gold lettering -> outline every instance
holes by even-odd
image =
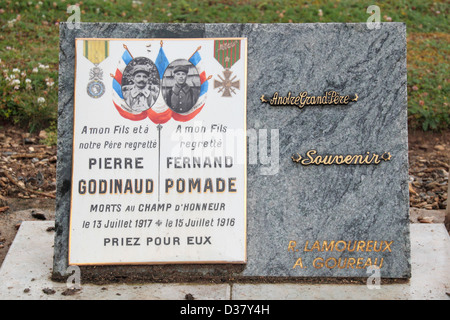
[[[334,92],[334,96],[333,101],[334,104],[338,104],[339,102],[339,96],[335,93],[337,92]]]
[[[348,155],[337,155],[327,154],[323,155],[317,154],[316,150],[313,149],[306,152],[306,157],[302,157],[298,152],[299,159],[303,158],[303,161],[295,161],[300,163],[303,165],[308,165],[312,164],[319,165],[330,165],[335,164],[339,165],[343,164],[350,165],[369,165],[373,164],[378,165],[384,157],[374,153],[368,152],[364,154]]]
[[[305,104],[305,101],[304,100],[307,95],[307,92],[305,91],[299,94],[300,98],[300,108],[303,108]]]
[[[310,102],[310,98],[312,97],[308,96],[307,95],[305,102],[306,105],[312,104]]]
[[[357,261],[356,267],[357,269],[361,269],[361,265],[363,264],[362,260],[365,258],[360,257],[362,258],[358,258]]]
[[[310,240],[305,242],[303,250],[305,252],[334,252],[391,252],[394,241],[358,240]],[[313,267],[317,269],[324,268],[332,269],[336,268],[341,269],[364,269],[373,265],[381,268],[384,262],[384,258],[376,257],[347,257],[341,255],[340,257],[315,257],[313,260]],[[298,252],[296,241],[290,239],[287,250],[289,252]],[[292,268],[294,269],[299,267],[303,269],[308,267],[303,264],[302,258],[297,258]]]
[[[347,246],[347,243],[345,241],[341,240],[339,240],[338,242],[337,240],[335,247],[336,251],[337,251],[341,252],[345,250]],[[339,244],[343,244],[344,246],[344,247],[340,249],[338,248]]]
[[[322,246],[322,251],[321,249],[322,253],[324,250],[327,251],[333,251],[334,247],[334,242],[336,241],[332,240],[329,245],[327,241],[323,241]]]
[[[309,252],[312,250],[307,249],[307,248],[309,241],[306,241],[304,249],[304,252]]]
[[[344,159],[342,155],[337,155],[336,157],[335,155],[334,162],[339,165],[343,163],[344,162],[343,158]]]
[[[316,101],[317,106],[318,105],[322,105],[323,103],[322,104],[323,98],[322,96],[317,96],[315,97]]]
[[[372,265],[372,261],[371,258],[367,258],[366,262],[363,267],[364,268],[366,268]]]
[[[374,241],[374,249],[372,249],[376,252],[380,252],[382,247],[382,242]],[[377,243],[379,243],[379,248],[377,248]]]
[[[280,105],[283,104],[283,97],[279,96],[281,97],[278,97],[278,102],[276,103]]]
[[[313,264],[314,268],[318,269],[322,268],[324,264],[323,263],[323,258],[319,257],[313,260]]]
[[[344,104],[348,104],[349,100],[349,96],[347,94],[344,99],[344,103],[343,101]]]
[[[350,100],[350,95],[341,95],[335,91],[330,91],[326,92],[322,95],[314,96],[316,95],[308,95],[307,90],[299,93],[297,97],[293,97],[290,91],[285,97],[279,96],[279,92],[275,92],[272,98],[270,99],[269,104],[273,106],[286,105],[294,106],[295,105],[302,109],[306,105],[325,105],[329,104],[342,105],[347,105],[351,101],[358,101],[356,100]],[[264,99],[263,102],[269,102]],[[261,96],[264,97],[264,95]]]
[[[330,155],[326,155],[325,157],[324,155],[323,162],[321,163],[328,165],[329,165],[333,164],[334,160],[334,158]]]
[[[377,154],[373,154],[372,160],[370,160],[374,162],[372,163],[379,164],[381,161],[378,156]]]
[[[359,241],[357,247],[356,251],[363,251],[363,250],[365,246],[365,241]]]
[[[311,246],[311,250],[312,252],[315,248],[317,251],[320,251],[320,248],[319,241],[315,241],[312,247]]]
[[[338,268],[339,269],[363,269],[367,268],[372,265],[377,266],[378,258],[373,259],[369,257],[369,258],[360,257],[356,258],[339,257],[339,258],[332,257],[326,258],[320,257],[316,257],[313,261],[313,268],[319,269],[324,267],[330,269]],[[307,268],[303,264],[302,259],[298,258],[293,267],[294,270],[297,266],[301,268]],[[381,268],[384,262],[383,258],[380,258],[380,263],[378,267]]]
[[[356,264],[356,259],[352,258],[350,258],[349,257],[348,262],[347,268],[349,268],[349,267],[353,269],[354,267],[355,262]]]
[[[296,246],[296,241],[290,240],[292,241],[289,241],[288,247],[288,251],[290,251],[290,250],[294,252],[295,251],[294,249]]]
[[[299,98],[297,97],[290,97],[290,105],[296,105],[294,102],[296,98]]]
[[[339,258],[338,263],[338,268],[340,269],[344,269],[346,266],[347,262],[347,258],[344,258],[343,262],[341,265],[342,258]]]
[[[277,101],[276,103],[278,96],[278,92],[275,92],[272,98],[269,103],[272,105],[277,105]]]
[[[355,240],[353,243],[353,248],[350,249],[350,242],[349,240],[347,249],[350,253],[351,252],[355,251],[357,241]]]
[[[335,92],[334,91],[330,91],[327,93],[328,97],[328,104],[332,104],[333,102],[333,100]]]
[[[391,244],[392,246],[393,241],[389,242],[389,243],[386,241],[384,241],[385,245],[385,247],[383,251],[381,252],[387,251],[385,250],[389,250],[389,252],[392,252],[390,248]]]
[[[325,266],[330,269],[334,269],[332,268],[336,267],[337,263],[337,260],[335,258],[331,257],[332,258],[328,258],[325,263]],[[333,262],[335,263],[331,266],[329,264],[330,259]]]
[[[314,159],[315,158],[312,158],[311,154],[315,154],[318,152],[315,150],[309,150],[306,155],[309,159],[309,163],[304,161],[308,161],[307,159],[304,159],[301,161],[302,165],[308,165],[312,163],[313,163]]]
[[[345,164],[351,164],[352,160],[352,156],[350,155],[346,155],[344,160]]]
[[[362,155],[355,155],[352,157],[352,161],[350,162],[353,162],[355,164],[363,164],[361,163],[363,158]]]
[[[303,258],[298,258],[293,267],[294,270],[298,265],[300,268],[303,268],[302,259]]]
[[[322,162],[322,158],[320,155],[316,157],[313,162],[315,163],[313,164],[320,165]]]

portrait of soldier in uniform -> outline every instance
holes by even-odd
[[[191,63],[186,60],[180,60],[176,60],[169,65],[163,77],[163,89],[164,99],[170,109],[178,113],[182,114],[190,111],[197,101],[200,93],[200,77],[196,68]]]
[[[124,99],[129,109],[125,111],[135,114],[137,114],[149,109],[155,103],[159,93],[159,74],[156,67],[150,59],[143,57],[139,57],[130,62],[125,69],[123,78],[122,91]]]

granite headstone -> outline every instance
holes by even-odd
[[[71,204],[75,50],[75,38],[131,38],[154,39],[187,38],[245,38],[248,44],[247,89],[247,259],[245,264],[181,264],[125,266],[87,266],[81,268],[82,281],[119,279],[162,281],[208,278],[213,279],[297,279],[325,277],[366,278],[376,271],[381,278],[409,278],[411,273],[410,258],[407,132],[406,49],[406,26],[402,23],[382,23],[379,29],[369,29],[365,23],[293,24],[144,24],[82,23],[78,29],[61,22],[60,32],[59,106],[56,227],[53,279],[65,279],[68,275],[68,246]]]

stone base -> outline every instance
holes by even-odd
[[[23,222],[3,264],[0,269],[0,299],[49,299],[60,300],[83,299],[90,300],[117,299],[180,300],[191,298],[202,300],[238,300],[257,299],[261,300],[330,299],[370,299],[397,300],[422,299],[450,299],[450,238],[443,224],[411,224],[411,254],[412,276],[408,282],[386,284],[382,280],[378,290],[372,283],[372,288],[365,283],[351,284],[266,283],[264,278],[252,283],[223,283],[211,284],[203,282],[193,283],[122,283],[121,278],[116,278],[114,283],[92,284],[81,284],[81,290],[70,292],[65,282],[55,282],[51,280],[52,272],[54,231],[46,231],[55,224],[51,221],[31,222]],[[81,272],[81,280],[83,283],[83,272]]]

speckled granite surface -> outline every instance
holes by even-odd
[[[197,277],[235,278],[280,277],[354,277],[367,278],[371,273],[367,268],[369,264],[381,265],[380,276],[384,278],[410,278],[410,252],[408,210],[407,98],[406,77],[406,26],[401,23],[383,23],[380,29],[369,30],[365,24],[176,24],[120,24],[82,23],[81,28],[70,30],[63,22],[60,27],[60,58],[56,232],[53,276],[57,278],[66,276],[72,158],[74,64],[74,38],[79,37],[106,38],[184,38],[247,37],[248,44],[247,128],[249,132],[249,151],[247,197],[247,241],[248,263],[243,266],[210,265],[172,266],[98,267],[94,270],[86,269],[85,273],[144,279],[163,279],[167,274]],[[302,109],[292,106],[274,107],[260,101],[261,94],[270,97],[276,92],[283,96],[304,91],[319,96],[331,90],[344,94],[358,94],[358,100],[347,105],[306,106]],[[303,165],[292,161],[291,156],[297,153],[304,155],[311,149],[317,150],[317,154],[348,155],[389,152],[392,158],[375,165]],[[269,150],[269,156],[259,147],[254,146],[255,141]]]

